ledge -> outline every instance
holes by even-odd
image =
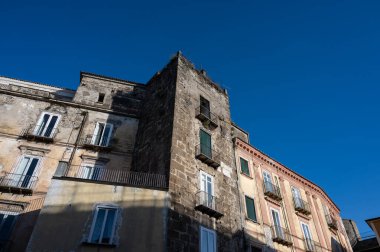
[[[300,212],[296,211],[296,215],[307,220],[310,220],[311,219],[310,215],[306,215]]]
[[[249,179],[253,180],[253,177],[242,172],[240,172],[240,174]]]
[[[281,207],[281,201],[277,201],[273,199],[268,196],[264,196],[265,199],[271,203],[276,205],[280,207]]]

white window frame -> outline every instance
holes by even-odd
[[[199,251],[202,252],[216,252],[217,250],[217,241],[216,243],[217,239],[217,235],[215,231],[215,230],[207,228],[203,226],[200,226],[200,234],[199,238],[200,236],[199,243]],[[201,231],[206,231],[208,233],[212,233],[214,237],[214,246],[215,250],[213,251],[202,251],[202,236],[203,232]]]
[[[97,146],[102,146],[106,147],[110,145],[109,144],[113,131],[113,124],[109,123],[101,122],[96,122],[96,123],[92,139],[91,140],[91,144],[96,145],[98,145],[94,142],[96,142],[96,139],[99,133],[99,126],[100,124],[104,124],[104,126],[103,130],[100,134],[99,145]],[[107,139],[104,146],[101,144],[103,141],[104,136],[104,132],[107,126],[108,125],[110,126],[110,130],[108,134]]]
[[[34,135],[43,136],[44,136],[53,116],[57,116],[58,117],[56,122],[55,123],[52,131],[48,137],[52,137],[52,134],[54,134],[54,130],[56,129],[59,122],[60,122],[61,116],[62,115],[48,112],[42,112],[37,123],[33,132]],[[44,128],[41,133],[42,134],[38,134],[39,129],[40,131],[40,126],[42,122],[44,115],[48,115],[50,116]]]
[[[273,217],[272,211],[276,212],[278,214],[279,220],[279,225],[281,232],[282,233],[278,234],[277,233],[278,230],[276,230],[276,235],[280,235],[282,238],[285,237],[284,230],[283,231],[282,220],[281,222],[282,218],[280,212],[280,211],[274,208],[270,207],[270,213],[274,229],[275,227],[276,229],[275,225],[276,225]]]
[[[200,171],[199,181],[200,185],[200,188],[199,188],[202,192],[202,176],[205,176],[206,180],[206,187],[205,192],[206,192],[212,195],[213,196],[215,196],[214,189],[214,177],[211,175],[203,171]],[[207,177],[210,177],[211,179],[211,186],[212,184],[211,188],[212,192],[211,193],[206,191],[207,187]]]
[[[86,169],[87,167],[89,172],[83,172],[81,173],[79,178],[83,179],[94,180],[94,181],[98,180],[98,178],[94,178],[94,172],[97,168],[102,169],[105,167],[101,165],[97,165],[89,163],[82,163],[81,165],[81,169]],[[95,176],[101,177],[101,173],[100,173]],[[84,176],[85,175],[87,176]]]
[[[95,210],[94,217],[92,221],[90,233],[87,240],[88,243],[99,244],[110,244],[110,245],[114,244],[114,237],[116,230],[116,222],[118,218],[119,210],[120,209],[116,206],[110,205],[98,205]],[[109,243],[102,243],[101,241],[103,238],[103,236],[105,228],[105,224],[107,220],[108,211],[107,210],[102,224],[101,231],[99,239],[99,243],[92,242],[91,240],[94,230],[98,215],[100,209],[110,209],[115,210],[115,216],[113,221],[111,230],[112,230],[110,239]]]
[[[26,158],[36,159],[38,160],[35,168],[32,175],[28,175],[30,176],[34,176],[38,177],[40,168],[40,165],[42,161],[42,157],[38,156],[30,155],[21,155],[18,160],[16,165],[13,169],[12,171],[13,175],[13,179],[17,179],[17,177],[18,175],[23,176],[25,176],[25,172],[30,168],[30,163],[28,164],[27,169],[24,169],[22,174],[21,174],[17,172],[25,157]],[[21,179],[21,176],[17,184],[22,184],[24,181],[25,177]],[[28,188],[27,186],[26,188]]]
[[[315,246],[312,233],[309,225],[306,223],[302,221],[300,221],[301,230],[305,239],[305,247],[306,245],[308,250],[309,249],[313,250]],[[308,232],[310,236],[311,237],[307,237],[306,232],[305,234],[304,226],[306,227]],[[310,241],[307,240],[309,239]]]
[[[202,204],[205,204],[206,203],[208,207],[210,207],[213,209],[215,209],[215,198],[214,181],[214,177],[211,175],[203,171],[200,171],[199,176],[199,189],[201,194],[200,196],[200,200]],[[207,177],[211,179],[211,192],[209,192],[207,191],[208,185]],[[203,187],[203,183],[202,179],[203,175],[205,178],[205,188],[201,188]],[[209,202],[210,200],[209,195],[211,195],[211,202]]]

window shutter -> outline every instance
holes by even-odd
[[[253,199],[246,196],[245,195],[246,204],[247,214],[248,218],[252,220],[257,221],[255,208],[254,204],[254,200]]]
[[[249,176],[250,176],[250,174],[248,165],[248,161],[242,158],[240,158],[241,170],[243,173]]]

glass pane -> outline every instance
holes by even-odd
[[[52,134],[56,123],[58,119],[58,116],[52,116],[52,117],[48,125],[44,134],[45,137],[51,137]]]
[[[104,220],[105,216],[105,209],[98,209],[97,213],[97,217],[96,218],[95,223],[93,223],[93,230],[92,235],[90,239],[90,242],[96,243],[100,243],[100,237]]]
[[[37,158],[33,158],[27,170],[25,171],[24,172],[24,177],[20,179],[24,180],[23,181],[21,185],[21,187],[27,188],[31,186],[30,182],[33,182],[32,177],[37,166],[38,160]]]
[[[102,241],[100,242],[109,244],[112,243],[112,239],[111,241],[113,230],[113,226],[116,215],[116,209],[108,209],[107,219],[105,224],[104,229],[102,240]]]
[[[45,127],[49,119],[50,115],[48,114],[44,114],[40,124],[41,125],[37,125],[37,128],[35,133],[37,134],[35,135],[40,135],[38,136],[42,135],[42,134],[45,129]]]
[[[100,123],[98,123],[94,134],[95,134],[93,140],[93,144],[96,145],[100,145],[101,137],[103,133],[104,128],[104,124]]]
[[[105,128],[102,136],[100,145],[103,146],[108,146],[108,141],[110,136],[111,130],[111,125],[109,124],[107,124]]]

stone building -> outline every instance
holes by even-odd
[[[339,210],[321,188],[273,160],[250,145],[248,134],[231,121],[229,98],[226,90],[213,82],[203,70],[198,70],[179,52],[165,67],[144,84],[81,72],[79,88],[73,90],[0,77],[0,251],[212,251],[251,251],[276,249],[282,251],[311,251],[304,242],[298,219],[309,225],[314,244],[320,241],[323,251],[332,251],[332,238],[344,247],[346,236],[341,232]],[[280,218],[287,218],[281,224],[290,227],[292,236],[286,244],[273,236],[270,208],[277,208]],[[263,169],[270,171],[280,186],[281,199],[271,199],[263,189]],[[310,213],[293,208],[291,186],[299,188],[304,204],[310,203]],[[329,214],[326,218],[323,209]]]

